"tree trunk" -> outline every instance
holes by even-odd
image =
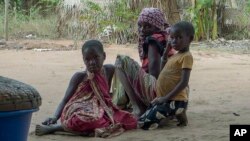
[[[5,17],[4,28],[5,36],[5,40],[8,41],[8,12],[9,0],[5,0]]]
[[[169,10],[169,12],[167,16],[168,20],[168,21],[170,24],[174,24],[180,21],[181,20],[180,18],[179,9],[178,11],[177,1],[175,0],[168,0],[168,4],[167,6]]]
[[[218,25],[217,20],[217,15],[216,2],[217,1],[213,0],[212,9],[212,21],[213,19],[212,28],[212,40],[215,40],[217,38],[218,32],[218,28],[217,23]]]
[[[217,19],[218,23],[217,21],[218,27],[218,35],[221,36],[222,34],[222,29],[224,25],[224,18],[225,4],[226,0],[220,0],[218,4],[217,15]]]

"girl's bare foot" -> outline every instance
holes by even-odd
[[[36,125],[35,132],[36,135],[39,136],[40,136],[53,133],[56,131],[57,127],[53,125],[47,126],[49,125]]]

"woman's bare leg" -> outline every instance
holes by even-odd
[[[124,88],[129,98],[132,105],[133,111],[133,113],[134,115],[139,117],[140,116],[144,113],[146,109],[146,105],[141,102],[143,101],[139,100],[139,99],[134,91],[133,86],[132,88],[131,84],[127,79],[126,75],[123,71],[118,68],[117,68],[115,72],[118,77],[123,85]]]
[[[54,125],[36,125],[35,132],[36,135],[39,136],[45,135],[47,134],[51,134],[57,131],[64,131],[64,130],[61,124],[58,124]]]
[[[94,136],[94,133],[86,133],[88,132],[84,133],[83,131],[83,133],[72,131],[64,130],[64,129],[61,124],[57,124],[53,125],[36,125],[35,134],[38,136],[40,136],[54,133],[55,132],[60,131],[70,133],[73,135],[86,136]]]

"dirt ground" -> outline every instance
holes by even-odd
[[[232,124],[250,124],[250,107],[249,103],[250,99],[250,90],[249,86],[250,82],[250,54],[238,54],[206,49],[191,48],[194,58],[194,65],[191,73],[190,84],[191,91],[188,112],[189,125],[185,127],[181,128],[171,124],[166,127],[151,131],[144,131],[139,129],[126,132],[119,136],[107,139],[73,136],[56,134],[57,135],[48,135],[39,137],[34,135],[34,129],[35,125],[41,123],[44,119],[53,114],[60,101],[63,97],[68,84],[71,77],[75,72],[84,70],[85,66],[83,64],[80,49],[74,50],[70,50],[70,46],[74,43],[70,41],[52,41],[41,44],[41,42],[34,41],[30,43],[26,41],[26,47],[30,46],[29,50],[19,49],[14,49],[10,50],[4,49],[0,50],[0,75],[22,81],[33,86],[39,91],[42,98],[42,105],[39,111],[33,114],[28,141],[83,141],[109,140],[118,141],[154,141],[161,141],[165,140],[174,141],[229,141],[229,126]],[[107,56],[105,63],[114,63],[117,54],[125,54],[130,56],[139,61],[137,50],[134,45],[105,45],[105,49]],[[65,46],[68,47],[67,51],[63,50],[33,50],[31,46],[39,45],[40,49],[45,45],[57,46],[51,42],[56,43],[58,48]]]

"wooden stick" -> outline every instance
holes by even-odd
[[[5,36],[5,40],[8,41],[8,12],[9,0],[5,0],[5,17],[4,28]]]

